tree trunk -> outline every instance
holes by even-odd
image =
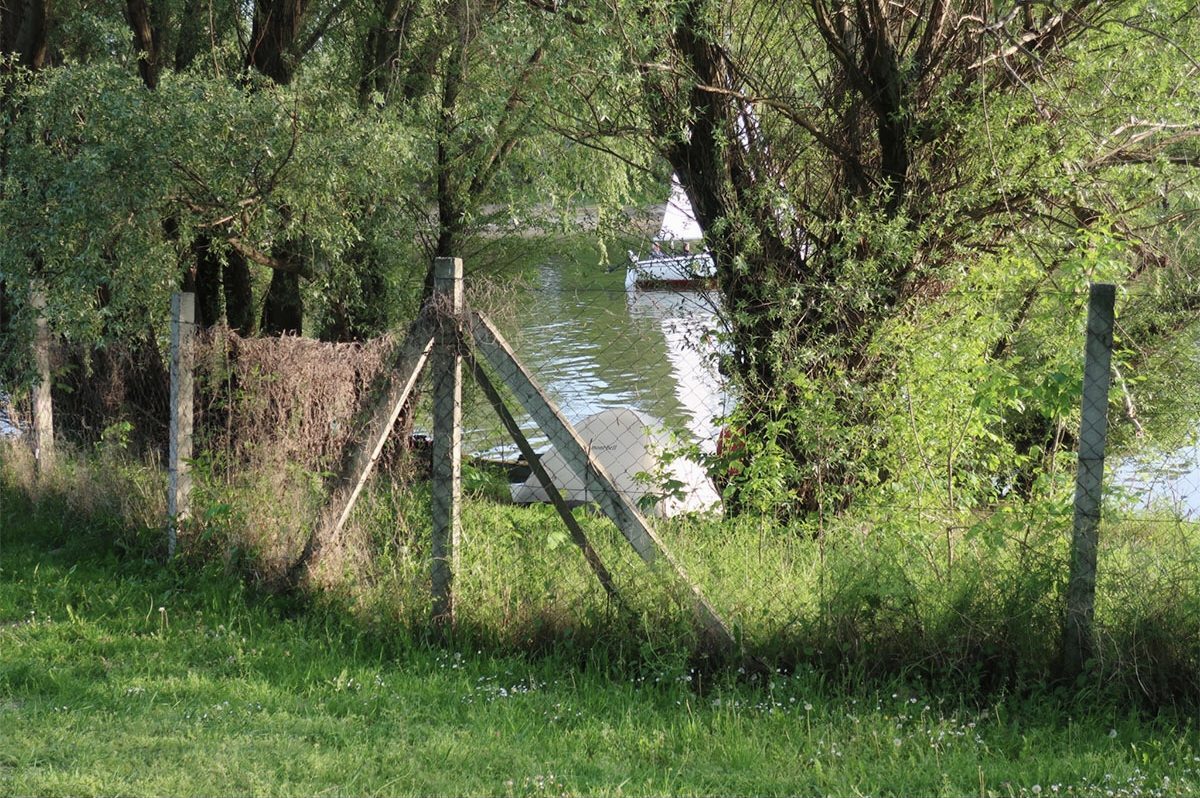
[[[683,83],[663,71],[645,68],[646,107],[664,155],[686,188],[716,264],[732,334],[731,366],[743,387],[748,439],[765,439],[768,427],[778,429],[779,414],[799,405],[792,377],[804,377],[823,387],[840,418],[841,429],[873,429],[857,388],[879,377],[864,370],[864,352],[874,330],[893,308],[910,265],[891,253],[853,252],[850,257],[879,263],[880,289],[867,310],[845,302],[835,288],[845,282],[838,242],[825,241],[823,250],[811,257],[798,221],[780,213],[776,182],[784,167],[765,143],[744,93],[749,92],[743,73],[714,24],[708,0],[686,2],[658,59],[677,63],[691,78]],[[874,130],[878,155],[872,172],[864,169],[857,155],[843,154],[847,179],[830,207],[848,207],[863,187],[887,218],[903,213],[910,157],[905,85],[882,6],[873,0],[844,5],[821,32],[848,91],[835,122],[850,154],[859,151],[861,131]],[[841,458],[832,454],[811,430],[785,428],[773,440],[787,452],[799,482],[788,486],[795,510],[833,509],[828,502],[843,503],[854,490],[857,455],[867,456],[871,442],[845,442]],[[812,0],[820,29],[823,2]]]
[[[195,262],[194,280],[192,288],[196,297],[196,324],[201,328],[206,328],[218,323],[221,319],[221,267],[219,259],[211,250],[211,240],[206,237],[202,237],[193,242],[192,251]]]
[[[457,104],[463,81],[468,36],[462,3],[456,3],[450,14],[453,24],[458,26],[458,44],[451,48],[444,61],[436,160],[437,170],[437,184],[438,234],[434,257],[463,257],[460,249],[465,220],[465,194],[471,175],[462,174],[462,167],[456,163],[448,145],[457,125]],[[434,284],[433,260],[426,273],[423,291],[423,299],[432,296]]]
[[[302,331],[303,315],[303,303],[298,275],[293,272],[274,270],[264,304],[260,329],[264,334],[277,336],[287,334],[299,335]]]
[[[251,38],[245,61],[247,68],[256,70],[281,86],[290,83],[294,73],[294,49],[307,8],[307,0],[256,0]],[[273,271],[269,289],[265,298],[262,316],[262,331],[269,334],[300,333],[303,321],[303,305],[298,274],[277,270]],[[288,259],[301,266],[304,256],[296,241],[284,241],[279,246],[287,251]],[[284,207],[285,218],[289,215]]]
[[[34,72],[46,65],[48,53],[48,0],[11,0],[0,5],[0,47],[5,55],[16,55],[16,64]],[[11,71],[11,67],[5,66],[5,72]]]
[[[147,0],[127,0],[126,5],[127,20],[132,31],[135,51],[139,54],[138,63],[139,72],[146,87],[153,90],[157,87],[162,65],[160,49],[161,29],[154,24],[153,13]],[[162,10],[156,9],[161,16]]]
[[[348,291],[340,285],[326,300],[327,314],[317,336],[323,341],[338,342],[362,341],[387,331],[390,304],[384,298],[388,293],[388,287],[378,263],[373,257],[369,246],[360,241],[345,254],[343,261],[356,277],[344,283],[353,287],[354,293]]]
[[[183,7],[180,20],[179,35],[176,45],[174,68],[176,72],[182,72],[190,68],[206,43],[204,37],[205,28],[203,20],[207,18],[207,5],[198,0],[186,0]]]
[[[227,324],[235,332],[244,337],[253,335],[255,331],[255,315],[250,270],[245,258],[238,252],[232,250],[227,253],[227,259],[223,269],[223,281],[226,317]]]
[[[395,85],[400,64],[404,59],[405,51],[411,32],[412,21],[417,9],[417,0],[384,0],[378,5],[376,22],[371,27],[364,42],[362,75],[359,84],[359,107],[367,107],[374,92],[386,97]]]
[[[307,7],[307,0],[258,0],[255,4],[250,42],[245,61],[246,67],[257,71],[280,85],[289,85],[294,73],[293,51]]]

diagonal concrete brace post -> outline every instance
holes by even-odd
[[[391,364],[387,387],[375,402],[363,425],[356,444],[347,448],[340,467],[329,485],[330,497],[320,516],[314,523],[302,552],[289,568],[284,582],[291,587],[297,585],[305,569],[317,559],[324,545],[340,535],[387,442],[397,421],[419,381],[434,346],[435,325],[432,313],[425,309],[415,319]]]
[[[615,524],[641,559],[649,565],[664,563],[674,572],[678,585],[688,596],[697,620],[710,646],[723,655],[735,653],[737,646],[729,627],[681,566],[670,554],[632,501],[619,490],[603,465],[590,456],[586,445],[516,356],[511,347],[494,326],[480,314],[472,312],[469,317],[470,331],[476,350],[536,422],[560,454],[585,483],[602,510]]]
[[[505,404],[499,392],[468,349],[464,354],[464,359],[471,373],[504,426],[526,460],[532,472],[536,476],[569,532],[572,540],[580,550],[586,561],[610,599],[619,604],[623,604],[612,577],[588,539],[582,527],[572,514],[561,494],[516,420]]]

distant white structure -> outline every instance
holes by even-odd
[[[677,174],[672,174],[671,196],[666,205],[659,232],[654,239],[660,242],[669,242],[678,241],[697,242],[703,240],[703,232],[696,218],[689,198]]]
[[[665,207],[659,231],[653,238],[656,250],[644,259],[630,250],[625,286],[628,291],[637,288],[682,288],[701,287],[716,276],[715,263],[708,252],[679,252],[677,248],[685,245],[699,250],[702,246],[703,233],[696,218],[689,198],[677,175],[672,175],[671,194]]]

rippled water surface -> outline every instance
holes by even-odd
[[[543,265],[529,276],[527,288],[517,295],[518,312],[499,323],[520,357],[569,420],[575,423],[606,408],[631,408],[663,422],[664,427],[712,449],[718,427],[715,420],[727,411],[730,401],[717,367],[717,298],[713,293],[694,291],[625,291],[623,270],[608,271],[576,262]],[[492,450],[500,440],[483,420],[475,424],[468,418],[467,446],[477,451]],[[521,421],[536,446],[545,442],[528,419]]]

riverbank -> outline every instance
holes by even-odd
[[[849,690],[803,669],[750,683],[728,674],[699,693],[685,659],[665,653],[647,656],[563,647],[537,655],[504,655],[461,645],[432,646],[385,624],[373,629],[337,608],[254,594],[218,566],[194,570],[109,550],[106,534],[24,508],[5,493],[0,558],[0,722],[0,793],[49,795],[366,794],[553,795],[763,794],[1080,795],[1191,795],[1200,789],[1200,731],[1186,713],[1145,715],[1100,699],[1068,700],[1049,690],[974,701],[895,681]]]

